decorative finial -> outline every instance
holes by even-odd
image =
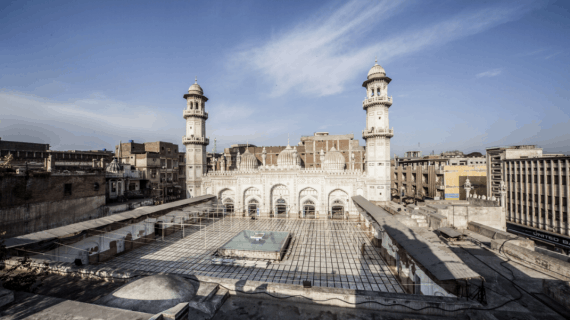
[[[377,55],[375,58],[375,62],[377,65]]]
[[[197,75],[195,78],[195,82],[197,85]]]
[[[288,146],[290,144],[289,141],[289,132],[288,135]]]

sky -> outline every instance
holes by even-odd
[[[362,85],[376,58],[392,81],[387,89],[394,102],[390,109],[390,127],[394,128],[390,153],[402,156],[405,151],[419,150],[426,154],[453,150],[485,152],[488,147],[527,144],[535,144],[550,153],[570,153],[570,1],[265,1],[0,1],[0,136],[3,140],[48,143],[52,150],[112,150],[119,141],[151,142],[164,141],[175,143],[184,151],[181,140],[186,130],[182,112],[186,105],[183,96],[197,78],[207,97],[206,110],[209,114],[206,130],[211,142],[207,150],[212,151],[215,137],[218,152],[232,144],[247,143],[263,146],[287,145],[287,135],[295,145],[302,136],[324,131],[334,134],[352,133],[364,146],[365,111],[361,106],[366,93]]]

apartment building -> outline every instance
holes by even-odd
[[[488,164],[487,169],[487,197],[501,198],[500,189],[500,185],[501,181],[504,181],[503,172],[503,160],[518,159],[541,157],[543,154],[543,150],[533,145],[522,145],[518,146],[501,147],[487,148],[486,160]]]
[[[391,186],[393,198],[400,199],[408,198],[420,200],[427,198],[440,200],[441,199],[456,200],[465,199],[465,193],[461,197],[460,184],[466,177],[483,175],[480,171],[485,171],[481,168],[486,165],[486,159],[479,153],[474,153],[466,155],[459,151],[448,152],[437,155],[432,155],[422,156],[422,151],[407,151],[404,157],[394,157],[393,165],[391,168],[392,179]],[[480,188],[479,184],[484,184],[484,180],[479,182],[477,192],[485,192],[485,187]],[[473,180],[477,181],[478,177]],[[446,178],[446,171],[448,174]]]
[[[155,200],[166,202],[185,198],[185,194],[183,186],[180,182],[180,153],[177,144],[159,141],[155,142],[135,143],[132,139],[129,142],[120,144],[120,148],[116,145],[116,156],[124,163],[132,165],[133,167],[142,172],[142,178],[150,180],[148,185],[151,190],[151,195]]]
[[[510,159],[502,160],[502,171],[506,188],[506,218],[508,231],[525,235],[539,241],[545,242],[570,251],[569,210],[568,204],[570,173],[570,156],[546,155],[541,157]]]

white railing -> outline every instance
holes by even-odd
[[[208,112],[205,112],[201,110],[189,110],[185,109],[183,112],[183,116],[186,117],[195,115],[203,117],[208,118]]]
[[[364,105],[369,103],[378,102],[387,102],[392,103],[393,100],[391,96],[390,97],[386,96],[375,96],[373,97],[372,97],[364,99],[363,104]]]
[[[378,135],[384,135],[393,136],[394,132],[394,130],[392,129],[387,129],[375,128],[373,129],[363,130],[362,133],[363,136]]]
[[[183,136],[183,140],[182,138],[183,144],[188,143],[194,143],[205,144],[209,144],[209,139],[207,138],[201,137],[197,137],[189,136],[191,137]]]

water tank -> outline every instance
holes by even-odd
[[[107,151],[105,147],[104,149],[101,150],[103,151]]]
[[[133,143],[135,141],[133,140],[129,140],[129,143]]]

